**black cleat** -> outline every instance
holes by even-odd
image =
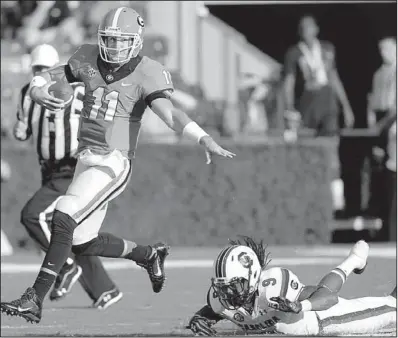
[[[54,287],[49,297],[51,301],[59,300],[65,297],[71,290],[80,277],[82,273],[82,268],[75,263],[69,264],[65,263],[57,277],[55,282]]]
[[[366,263],[364,267],[361,269],[354,269],[353,271],[354,273],[359,275],[363,273],[364,272],[366,268],[368,263]]]
[[[166,258],[169,253],[170,247],[163,243],[156,243],[152,248],[152,253],[150,257],[141,263],[136,264],[142,267],[147,270],[152,286],[154,292],[159,293],[163,289],[166,278],[164,270],[164,263]]]
[[[9,302],[1,302],[1,312],[11,316],[18,316],[23,318],[32,323],[39,323],[41,319],[42,307],[41,301],[38,298],[34,289],[30,287],[25,292],[21,297],[22,298]]]
[[[123,297],[123,293],[118,289],[116,288],[109,291],[105,292],[94,302],[93,307],[98,309],[100,310],[104,310],[108,308],[110,306],[118,302]]]

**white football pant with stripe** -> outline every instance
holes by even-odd
[[[84,150],[79,154],[73,180],[64,196],[57,203],[56,209],[67,214],[73,218],[78,224],[73,236],[73,245],[78,245],[86,243],[93,239],[97,236],[107,211],[107,203],[123,192],[128,183],[131,176],[131,163],[129,159],[122,155],[120,151],[116,150],[107,155],[95,155],[89,150]]]
[[[279,317],[280,321],[276,325],[277,331],[284,334],[293,335],[329,335],[327,336],[358,334],[370,334],[385,330],[396,330],[396,318],[397,314],[396,309],[396,299],[390,295],[383,297],[366,297],[347,300],[339,297],[339,303],[327,310],[321,311],[308,311],[297,314],[275,311],[275,316]]]
[[[322,334],[331,335],[367,334],[376,333],[382,330],[396,328],[397,323],[396,318],[397,314],[396,310],[397,304],[397,300],[391,296],[383,297],[366,297],[347,300],[339,297],[339,303],[327,310],[323,311],[316,311],[319,317],[319,321]]]

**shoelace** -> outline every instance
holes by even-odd
[[[30,288],[31,289],[27,289],[21,296],[20,299],[17,299],[11,302],[12,305],[19,305],[26,301],[31,301],[34,295],[34,290]]]

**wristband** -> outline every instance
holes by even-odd
[[[188,138],[194,140],[194,141],[199,143],[200,139],[204,136],[209,136],[196,122],[192,121],[185,125],[185,127],[183,129],[182,134]]]
[[[312,305],[310,301],[308,300],[304,300],[301,302],[302,308],[301,312],[302,311],[303,312],[307,311],[311,311],[312,309]]]

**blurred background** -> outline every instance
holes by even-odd
[[[221,245],[231,233],[259,234],[273,244],[308,244],[355,241],[362,238],[372,241],[396,241],[396,61],[383,57],[383,45],[396,56],[397,3],[303,4],[285,4],[281,2],[191,1],[1,1],[1,42],[2,216],[2,255],[17,250],[37,249],[20,222],[20,209],[40,185],[39,172],[34,146],[30,142],[17,144],[12,135],[20,89],[31,79],[30,52],[37,44],[46,43],[55,46],[64,62],[82,43],[97,43],[98,22],[109,9],[120,6],[131,6],[144,17],[146,29],[142,54],[162,62],[171,72],[178,104],[208,132],[237,152],[238,158],[227,164],[221,160],[210,168],[198,164],[204,155],[199,151],[196,160],[187,155],[191,148],[176,136],[148,109],[143,122],[142,144],[138,152],[136,175],[128,192],[111,209],[107,227],[123,228],[128,237],[150,240],[161,237],[176,245]],[[301,29],[309,15],[319,30],[319,40],[328,42],[325,52],[330,52],[331,68],[337,70],[347,100],[339,102],[336,88],[322,83],[322,92],[308,89],[301,63],[307,60],[295,56],[300,49]],[[289,73],[297,77],[294,90],[296,104],[290,108],[286,96]],[[336,107],[331,110],[338,126],[332,130],[323,131],[329,117],[322,110],[336,100]],[[375,75],[382,68],[392,85],[382,87],[375,84]],[[376,108],[374,96],[388,93],[389,103]],[[354,123],[346,123],[351,110]],[[295,120],[295,110],[301,114],[300,122]],[[164,169],[156,172],[153,163]],[[311,119],[303,115],[311,109]],[[304,89],[297,88],[302,81]],[[375,93],[375,87],[383,89]]]

